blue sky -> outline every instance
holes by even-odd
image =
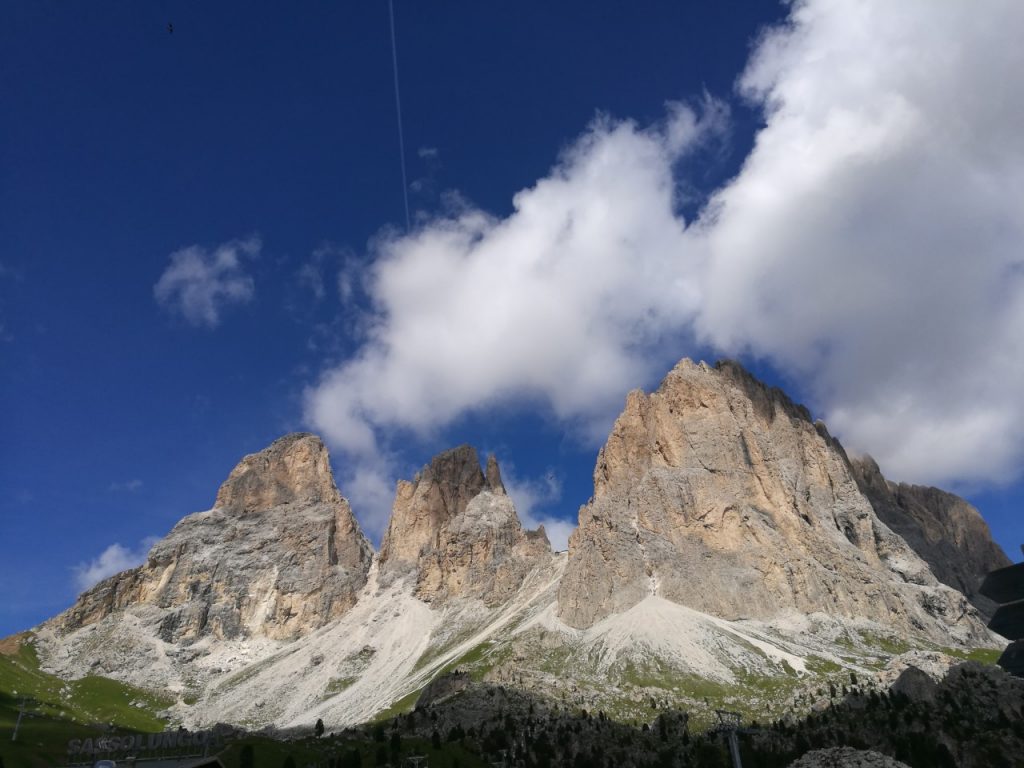
[[[24,3],[9,9],[0,36],[0,339],[0,517],[0,635],[30,626],[69,605],[82,579],[133,558],[185,514],[207,508],[236,460],[291,429],[310,428],[328,437],[340,485],[370,532],[380,533],[391,487],[440,450],[465,441],[497,453],[530,521],[570,521],[588,498],[595,452],[630,387],[652,387],[678,358],[734,356],[810,405],[850,447],[875,454],[889,476],[959,489],[978,505],[1011,557],[1024,537],[1021,482],[1024,297],[1021,251],[1022,86],[993,74],[1013,70],[1016,45],[1000,43],[1018,9],[998,2],[987,20],[939,14],[919,32],[926,3],[887,10],[884,3],[651,3],[640,10],[617,3],[416,3],[395,0],[412,233],[405,233],[386,2],[313,3],[297,14],[271,3]]]

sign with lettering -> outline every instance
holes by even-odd
[[[218,746],[223,738],[219,732],[207,731],[190,732],[184,729],[160,733],[141,733],[101,736],[94,738],[73,738],[68,741],[67,750],[69,755],[121,752],[138,752],[174,749],[190,747],[203,749],[210,746]]]

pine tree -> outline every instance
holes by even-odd
[[[322,720],[318,718],[315,724],[315,730],[314,728],[315,736],[318,738],[322,736],[324,732],[324,724]]]

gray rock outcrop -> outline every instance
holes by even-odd
[[[82,594],[71,608],[48,622],[59,634],[98,622],[111,614],[135,606],[156,607],[159,620],[158,636],[169,642],[189,641],[204,635],[226,638],[255,635],[287,640],[319,627],[343,615],[354,604],[358,590],[365,584],[373,550],[335,485],[326,449],[318,436],[300,433],[284,436],[265,449],[242,459],[219,489],[213,509],[185,517],[151,549],[145,565],[114,575]]]
[[[523,529],[511,500],[505,492],[497,462],[492,455],[488,460],[486,475],[481,469],[475,448],[465,445],[438,455],[410,481],[399,481],[390,522],[382,543],[378,562],[383,583],[412,573],[416,580],[416,595],[425,601],[434,602],[450,597],[476,597],[491,605],[497,604],[514,593],[531,570],[550,563],[552,552],[544,530],[528,531]]]
[[[875,461],[869,456],[851,459],[853,474],[861,490],[871,503],[877,515],[888,527],[901,536],[922,559],[926,561],[939,581],[961,592],[986,616],[990,616],[996,607],[992,601],[977,592],[987,572],[1012,564],[1009,558],[993,540],[988,526],[977,510],[962,498],[937,488],[892,482],[885,479]]]
[[[724,362],[713,367],[684,360],[671,371],[655,393],[632,392],[596,462],[593,499],[580,510],[579,525],[570,538],[568,566],[559,591],[559,616],[568,624],[582,629],[653,594],[725,619],[770,619],[790,611],[872,619],[900,632],[920,634],[941,643],[982,641],[987,634],[974,609],[960,593],[939,584],[925,563],[881,521],[857,485],[844,450],[822,425],[777,389],[763,385],[736,363]]]
[[[930,702],[934,701],[939,686],[932,677],[924,671],[914,666],[908,666],[893,683],[890,691],[907,696],[910,700]]]

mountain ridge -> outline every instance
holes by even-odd
[[[464,664],[482,678],[540,691],[556,691],[625,715],[643,707],[652,690],[688,702],[705,679],[723,693],[762,680],[791,691],[834,667],[869,670],[894,649],[997,646],[962,593],[938,583],[929,565],[889,528],[854,476],[855,467],[837,440],[802,407],[728,360],[713,367],[683,359],[654,393],[632,392],[594,466],[594,495],[582,510],[567,553],[553,553],[543,531],[524,530],[492,455],[483,468],[475,449],[465,445],[439,454],[409,481],[398,481],[391,519],[379,552],[374,551],[333,480],[326,449],[315,435],[295,432],[242,459],[222,485],[211,510],[187,516],[151,551],[146,563],[88,589],[69,610],[35,628],[36,643],[44,668],[68,679],[95,671],[141,687],[168,689],[178,700],[167,712],[181,723],[200,724],[225,718],[244,725],[295,724],[316,716],[332,724],[354,724],[405,701],[453,664]],[[985,528],[966,527],[967,553],[997,549]]]

